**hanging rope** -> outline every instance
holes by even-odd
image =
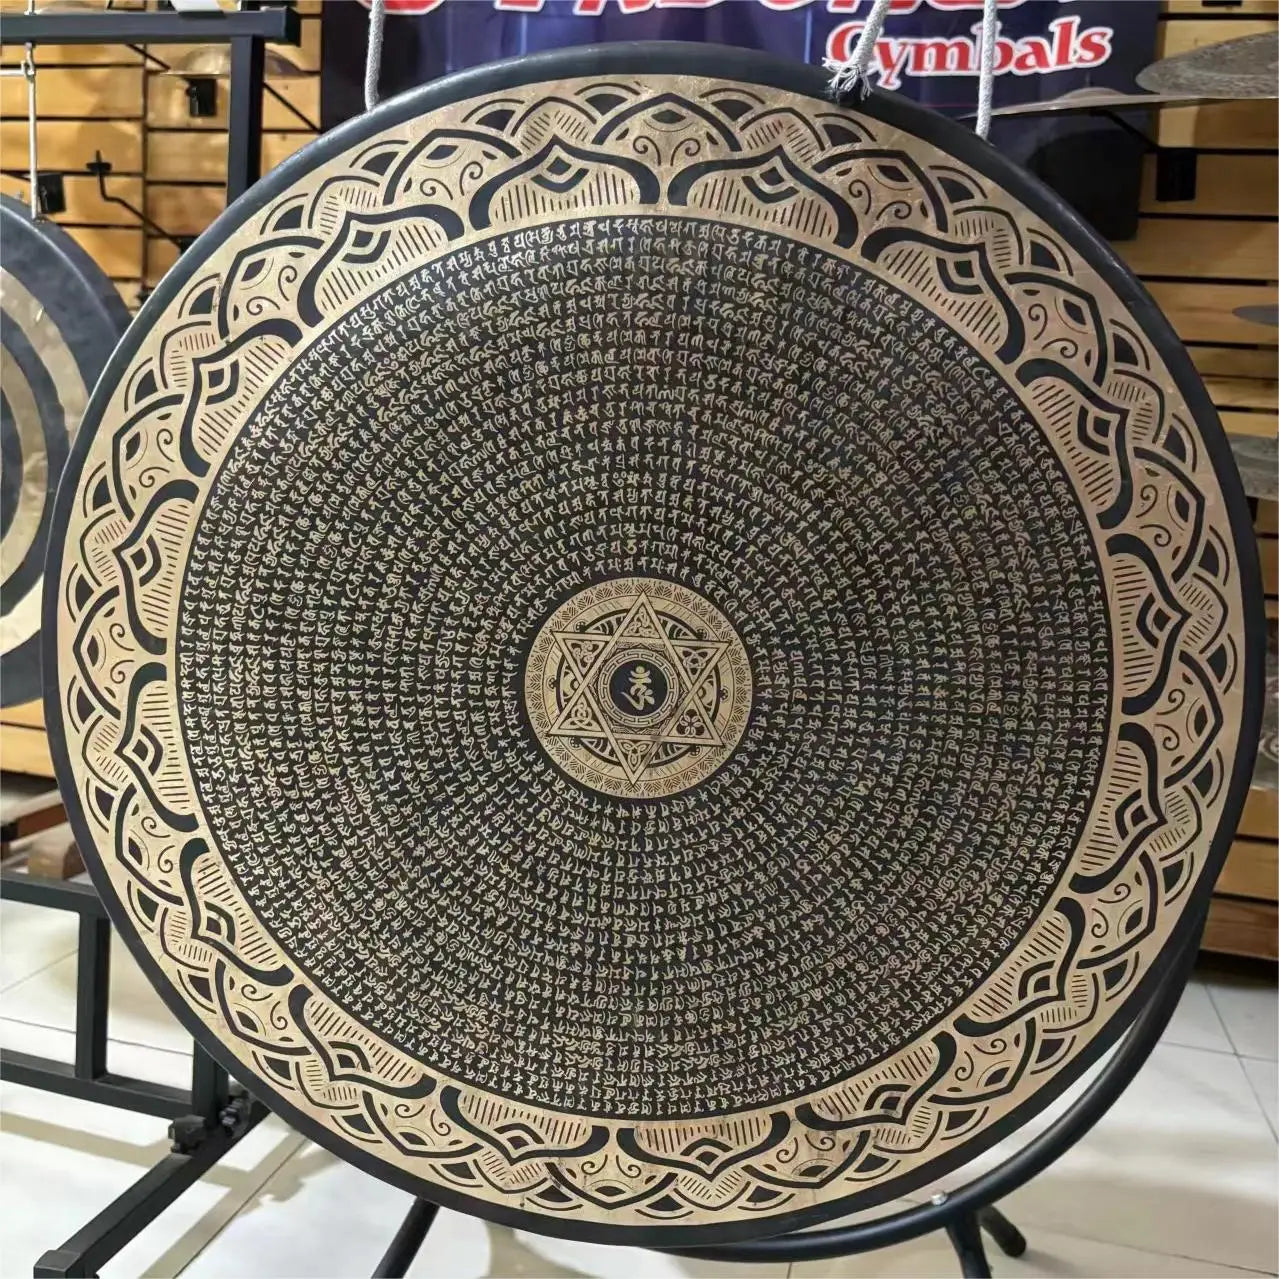
[[[850,57],[842,63],[834,59],[826,59],[825,67],[832,72],[831,89],[836,98],[841,98],[850,92],[855,92],[862,97],[871,87],[868,74],[877,43],[893,0],[874,0],[871,11]]]
[[[377,104],[379,97],[378,89],[382,55],[386,0],[371,0],[369,18],[368,38],[364,85],[364,95],[366,110],[370,110]]]
[[[862,97],[871,89],[870,71],[879,39],[893,0],[875,0],[851,54],[844,62],[828,58],[824,64],[832,74],[830,85],[833,94],[838,100],[850,92]],[[978,106],[975,130],[980,137],[987,137],[990,129],[998,33],[998,0],[983,0],[978,56]]]
[[[990,130],[996,60],[998,25],[998,0],[984,0],[980,35],[978,94],[978,104],[975,131],[980,138],[987,138]]]

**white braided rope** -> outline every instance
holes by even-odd
[[[364,95],[366,110],[370,110],[377,104],[379,97],[378,88],[382,55],[386,0],[371,0],[369,18],[368,39],[364,83]]]
[[[868,73],[875,51],[875,47],[893,0],[874,0],[871,11],[849,58],[843,62],[828,58],[825,62],[826,69],[832,72],[831,87],[833,94],[838,98],[853,90],[863,94],[871,87]]]
[[[988,138],[991,123],[998,31],[998,0],[984,0],[982,21],[980,33],[978,93],[978,104],[975,131],[979,137]]]
[[[877,44],[893,0],[875,0],[851,54],[845,61],[826,59],[825,66],[832,74],[830,85],[833,94],[839,99],[851,91],[862,95],[871,88],[870,71]],[[975,131],[984,139],[989,133],[993,100],[998,28],[998,0],[984,0],[978,50],[978,104]]]

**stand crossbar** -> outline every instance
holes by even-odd
[[[0,1080],[170,1120],[171,1152],[60,1247],[45,1253],[34,1266],[34,1275],[56,1279],[93,1275],[267,1115],[265,1107],[234,1088],[225,1071],[196,1043],[189,1090],[114,1073],[107,1069],[108,1022],[111,930],[104,906],[90,884],[42,880],[20,871],[0,870],[0,897],[72,912],[79,916],[74,1063],[0,1048]]]

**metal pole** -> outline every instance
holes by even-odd
[[[25,53],[22,69],[27,85],[29,201],[32,219],[38,218],[40,214],[38,183],[37,99],[34,57],[34,45],[29,43],[25,45]]]
[[[394,1237],[391,1244],[373,1272],[372,1279],[403,1279],[415,1258],[438,1211],[438,1206],[423,1199],[416,1199]]]
[[[265,45],[259,37],[235,37],[230,42],[231,64],[228,115],[228,146],[226,200],[228,205],[246,191],[261,175],[261,134]]]
[[[111,929],[107,918],[86,913],[80,916],[77,955],[76,1031],[75,1036],[75,1076],[85,1080],[98,1080],[107,1072],[107,1044]]]

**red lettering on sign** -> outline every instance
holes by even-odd
[[[916,42],[910,51],[909,74],[918,77],[971,74],[973,70],[973,44],[962,36],[954,39],[934,38],[922,39]]]
[[[1032,35],[1015,40],[1001,35],[996,39],[995,74],[1036,75],[1106,62],[1113,50],[1113,27],[1099,27],[1080,32],[1081,20],[1076,16],[1054,20],[1049,26],[1050,36]],[[884,36],[877,40],[873,65],[879,75],[878,86],[889,90],[899,88],[903,77],[928,77],[977,74],[980,24],[973,25],[970,35],[951,38]],[[834,27],[827,40],[827,58],[844,64],[851,56],[865,23],[853,20]]]

